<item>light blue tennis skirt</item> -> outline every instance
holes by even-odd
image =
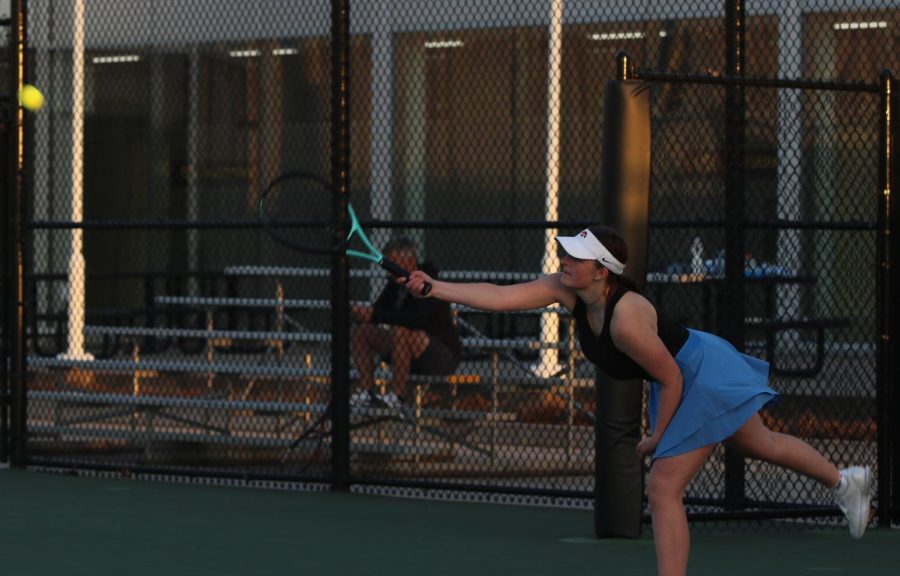
[[[657,447],[654,458],[673,456],[725,440],[733,434],[766,404],[778,397],[777,393],[768,386],[769,364],[763,360],[740,353],[727,341],[715,335],[700,331],[689,330],[689,337],[675,358],[683,376],[684,383],[681,402]],[[660,387],[659,382],[650,382],[649,413],[651,429],[655,429],[658,411]]]

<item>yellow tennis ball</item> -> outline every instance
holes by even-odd
[[[19,101],[22,107],[28,110],[35,111],[40,109],[44,104],[45,100],[43,95],[39,89],[34,86],[29,84],[24,84],[19,92]]]

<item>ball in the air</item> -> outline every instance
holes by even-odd
[[[28,110],[35,111],[40,109],[44,104],[44,96],[35,86],[27,84],[22,86],[19,92],[19,99],[21,106]]]

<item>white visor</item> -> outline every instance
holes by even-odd
[[[557,236],[556,239],[565,251],[573,257],[585,260],[596,260],[613,273],[621,275],[624,271],[625,265],[614,256],[608,250],[592,233],[589,229],[585,229],[577,235],[569,237],[561,236]]]

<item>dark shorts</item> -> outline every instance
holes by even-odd
[[[411,366],[411,372],[424,375],[446,375],[453,374],[458,367],[459,361],[454,355],[451,349],[440,340],[434,337],[430,337],[428,346],[420,357],[412,361]],[[390,364],[390,358],[388,355],[385,359]]]

